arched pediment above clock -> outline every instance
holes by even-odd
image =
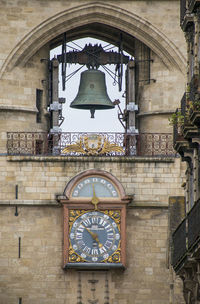
[[[75,176],[69,181],[64,190],[63,194],[66,199],[70,200],[75,200],[79,199],[90,200],[94,195],[103,200],[111,199],[117,201],[127,200],[128,198],[126,195],[123,187],[117,178],[110,173],[102,170],[92,169],[90,170],[86,170]]]

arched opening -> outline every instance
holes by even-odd
[[[95,23],[91,23],[80,26],[68,31],[66,31],[66,34],[67,42],[70,41],[82,38],[89,37],[95,38],[106,42],[115,45],[117,45],[119,41],[119,34],[123,32],[123,49],[128,53],[133,56],[135,55],[135,42],[134,44],[135,37],[130,35],[126,32],[119,30],[119,28],[108,25],[104,23],[93,22]],[[57,46],[62,44],[63,36],[63,32],[62,34],[56,37],[50,41],[50,47],[51,49],[56,47]]]
[[[71,102],[75,99],[79,90],[80,80],[80,74],[88,69],[85,65],[75,64],[67,64],[66,71],[66,76],[65,91],[62,87],[62,69],[60,63],[59,72],[59,97],[63,97],[66,101],[63,105],[62,116],[64,120],[61,127],[64,132],[112,132],[124,132],[124,126],[118,118],[119,111],[123,112],[125,108],[125,97],[126,91],[125,78],[126,64],[123,64],[122,73],[122,81],[121,90],[119,91],[118,81],[116,67],[114,64],[100,66],[98,70],[102,71],[105,75],[105,82],[108,95],[112,102],[115,100],[119,100],[120,104],[111,110],[95,111],[95,119],[91,119],[90,116],[89,110],[72,109],[70,106]],[[105,51],[118,52],[119,42],[119,32],[118,34],[118,40],[114,41],[115,45],[105,41],[88,37],[67,42],[67,50],[78,53],[84,49],[85,45],[101,45]],[[62,47],[61,45],[51,50],[50,55],[51,59],[58,55],[59,57],[62,52]],[[131,60],[132,56],[123,51],[123,54],[128,56]],[[62,37],[59,39],[63,39],[63,35]],[[50,44],[54,46],[54,43]]]
[[[76,53],[78,57],[86,44],[90,44],[92,42],[97,44],[101,43],[106,53],[109,49],[115,52],[117,57],[115,64],[111,61],[106,65],[100,60],[100,65],[99,70],[106,72],[106,84],[109,96],[111,96],[112,101],[116,100],[120,101],[120,105],[115,106],[115,110],[111,111],[96,111],[95,120],[90,120],[87,111],[70,109],[69,105],[76,96],[79,88],[80,78],[80,72],[70,80],[72,74],[80,67],[81,71],[86,70],[87,64],[76,67],[80,61],[66,60],[67,63],[75,66],[73,70],[67,67],[67,74],[65,71],[66,79],[69,75],[70,82],[66,84],[66,92],[62,92],[61,70],[63,66],[60,69],[60,76],[59,87],[60,97],[65,97],[66,101],[64,108],[62,119],[64,121],[62,127],[64,131],[94,132],[98,131],[105,132],[126,132],[128,127],[124,117],[118,120],[119,117],[122,116],[127,102],[126,97],[126,92],[130,91],[127,86],[129,81],[126,72],[128,61],[133,60],[136,65],[132,82],[129,87],[134,86],[132,96],[128,96],[135,104],[136,95],[139,95],[138,88],[140,84],[149,84],[151,80],[151,76],[150,67],[153,60],[151,60],[151,49],[139,40],[125,32],[121,31],[116,27],[112,27],[103,23],[94,22],[63,33],[50,41],[49,45],[51,50],[53,50],[57,47],[56,51],[51,51],[51,59],[55,56],[59,57],[58,61],[63,65],[63,61],[60,59],[62,50],[61,43],[63,46],[63,39],[65,39],[67,49],[66,54],[71,51]],[[118,85],[113,88],[113,78],[116,85],[116,72],[120,64],[123,68],[120,72],[122,80],[122,88],[117,89]],[[121,64],[121,54],[126,56],[127,60]],[[78,38],[82,38],[82,40],[73,40]],[[102,40],[94,40],[98,38]],[[89,55],[84,53],[84,56]],[[134,126],[136,129],[136,122]],[[112,67],[110,70],[110,64]]]
[[[151,63],[151,58],[145,58],[146,54],[150,51],[157,60],[156,64],[168,73],[175,73],[180,75],[184,69],[184,65],[182,55],[167,37],[150,23],[134,14],[127,11],[108,4],[94,3],[75,7],[77,8],[64,11],[50,18],[31,31],[18,45],[18,47],[12,51],[3,67],[2,71],[7,69],[10,70],[15,67],[23,68],[29,60],[39,50],[46,46],[52,49],[61,44],[64,32],[66,35],[66,42],[75,40],[73,39],[88,37],[99,38],[109,43],[116,44],[119,39],[119,34],[122,33],[123,37],[123,49],[136,59],[140,66],[139,70],[141,73],[141,63]],[[164,111],[170,101],[170,97],[166,96],[166,101],[162,103],[161,108],[164,113],[160,113],[160,98],[164,99],[163,94],[165,93],[164,86],[159,90],[158,85],[151,84],[151,89],[144,88],[144,93],[139,100],[145,100],[143,109],[138,120],[142,121],[138,127],[143,127],[142,132],[150,131],[151,135],[157,131],[157,123],[161,122],[163,126],[162,130],[166,133],[166,124],[168,112]],[[136,134],[137,125],[136,124],[134,105],[132,104],[128,111],[134,112],[131,119],[127,118],[126,133]],[[138,76],[138,83],[143,83],[152,81],[148,68],[144,65],[142,74]],[[53,144],[52,154],[56,151],[59,139],[51,135],[50,140],[51,142],[53,137]],[[147,112],[151,112],[155,115],[159,114],[159,120],[148,119]],[[135,144],[135,140],[132,144],[133,150],[131,155],[136,155]],[[52,131],[53,127],[48,128],[45,126],[45,131],[48,130]],[[155,76],[161,72],[155,69]],[[144,73],[149,74],[148,78],[144,77]],[[136,103],[130,97],[129,102]],[[124,140],[119,144],[124,146]],[[163,116],[165,119],[165,126],[163,122]],[[40,151],[40,141],[38,141],[39,149]],[[164,83],[164,77],[160,82]],[[131,154],[129,149],[128,154]]]

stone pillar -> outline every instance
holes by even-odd
[[[128,64],[127,70],[126,87],[126,124],[127,142],[127,146],[129,154],[130,155],[135,155],[136,153],[136,136],[134,136],[138,134],[138,129],[136,129],[136,113],[135,113],[138,109],[138,105],[135,104],[135,98],[136,94],[135,89],[135,61],[131,60]]]
[[[51,128],[50,132],[53,133],[61,132],[61,128],[59,128],[59,111],[63,110],[62,109],[62,104],[59,103],[58,92],[59,74],[59,63],[57,59],[58,58],[53,58],[51,62],[51,74],[52,72],[51,79],[52,83],[51,84],[51,94],[52,98],[50,106],[51,116]]]

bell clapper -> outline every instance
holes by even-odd
[[[92,118],[96,118],[94,117],[95,109],[94,108],[90,109],[91,117]]]

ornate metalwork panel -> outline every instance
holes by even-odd
[[[169,133],[158,133],[160,134],[146,133],[135,135],[120,133],[80,133],[76,132],[72,133],[65,132],[59,133],[53,133],[49,134],[44,132],[7,132],[7,151],[8,155],[50,155],[73,156],[149,156],[159,156],[163,157],[170,156],[175,156],[175,152],[173,148],[173,135]]]
[[[145,156],[171,156],[175,154],[175,152],[173,148],[173,135],[171,134],[165,133],[161,134],[155,133],[144,133],[146,134],[141,134],[138,138],[138,145],[137,150],[138,154],[136,155]]]

